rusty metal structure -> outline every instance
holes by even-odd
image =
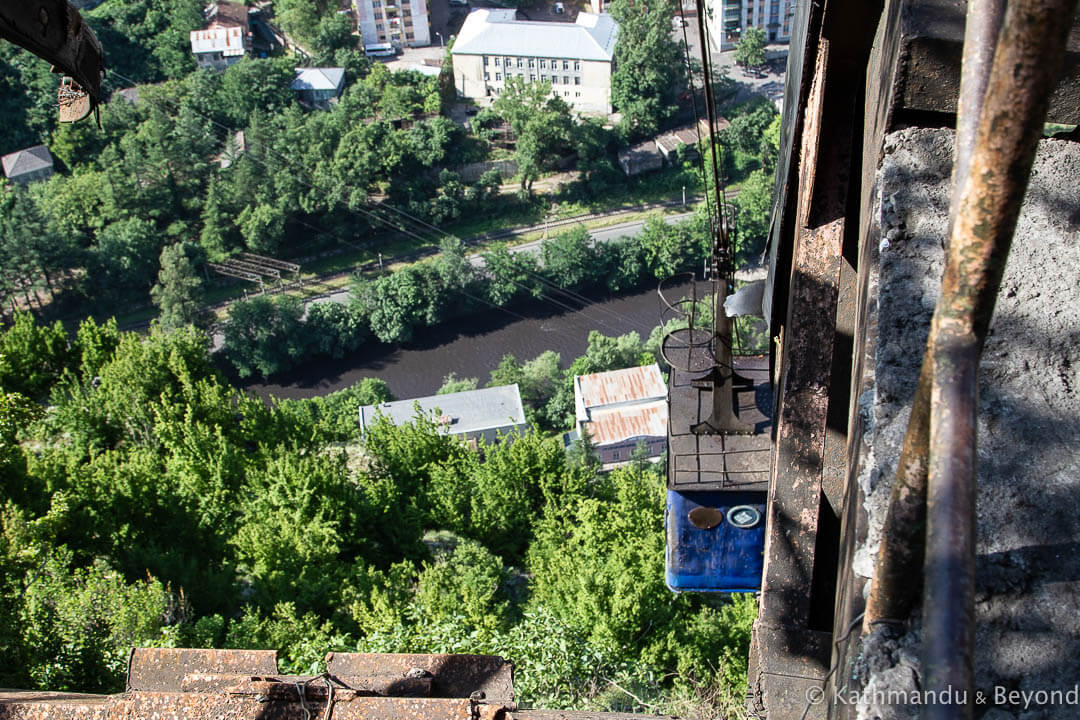
[[[0,5],[0,36],[26,49],[52,64],[54,70],[65,75],[58,91],[59,118],[63,122],[75,122],[86,117],[98,107],[100,102],[100,87],[105,71],[102,48],[96,36],[75,8],[65,0],[33,0],[25,2],[11,2]]]
[[[1080,123],[1080,34],[1073,0],[971,0],[966,4],[944,0],[829,0],[798,5],[790,54],[765,307],[774,339],[776,405],[765,564],[759,613],[752,640],[748,709],[757,716],[775,718],[855,717],[856,705],[834,701],[838,691],[851,689],[852,667],[863,651],[860,630],[904,626],[921,599],[922,689],[973,691],[975,556],[976,381],[983,346],[1043,122]],[[875,179],[890,132],[913,127],[957,127],[957,139],[945,269],[879,549],[873,587],[856,569],[856,551],[868,533],[865,498],[857,480],[866,420],[859,403],[872,369],[867,349],[874,341],[872,267],[879,243],[888,244],[875,227]],[[961,708],[938,705],[920,709],[924,717],[972,717],[974,703]]]
[[[66,720],[214,719],[247,720],[411,720],[619,720],[640,715],[521,710],[514,705],[512,664],[497,656],[331,653],[326,656],[326,673],[304,676],[279,674],[275,650],[162,649],[136,648],[131,651],[125,692],[113,696],[66,693],[0,691],[0,719],[9,720],[61,719]]]

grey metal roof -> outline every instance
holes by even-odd
[[[359,409],[361,426],[365,427],[373,422],[379,413],[387,417],[396,425],[412,422],[416,417],[415,404],[419,404],[421,413],[434,416],[436,422],[443,416],[449,421],[440,427],[443,432],[451,434],[476,433],[491,429],[526,424],[525,416],[517,384],[425,397],[364,406]]]
[[[5,176],[11,178],[43,169],[53,167],[53,159],[45,145],[37,145],[14,152],[0,158]]]
[[[452,54],[551,57],[598,61],[612,61],[619,26],[609,14],[579,13],[576,23],[517,21],[514,10],[500,10],[478,9],[469,14],[453,46]]]
[[[312,90],[340,90],[344,83],[344,68],[338,67],[329,67],[327,68],[296,68],[297,76],[291,84],[291,89],[299,91]]]

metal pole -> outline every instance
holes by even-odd
[[[924,560],[930,420],[930,392],[932,381],[932,351],[929,342],[923,356],[920,375],[880,542],[874,578],[864,617],[864,632],[869,632],[876,623],[905,619],[909,616],[921,591],[920,573]],[[979,120],[1004,13],[1004,0],[973,0],[968,6],[965,28],[963,61],[955,143],[952,194],[955,198],[967,179]],[[955,201],[951,204],[947,238],[951,237],[956,205]]]
[[[954,203],[957,207],[940,299],[932,323],[933,371],[932,375],[926,559],[923,617],[925,688],[932,693],[966,692],[961,717],[972,718],[974,707],[974,592],[975,588],[977,373],[983,348],[1052,91],[1058,79],[1077,0],[1012,0],[1008,5],[987,88],[968,177]],[[958,717],[956,707],[943,704],[927,704],[922,717],[933,720]]]

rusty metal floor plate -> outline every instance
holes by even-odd
[[[697,435],[689,429],[708,418],[712,407],[711,389],[694,387],[696,375],[672,368],[669,381],[668,468],[668,488],[680,491],[704,491],[727,490],[767,491],[771,459],[772,391],[769,381],[769,360],[767,356],[739,356],[733,360],[737,373],[752,383],[735,386],[734,393],[736,412],[741,421],[754,426],[754,435]]]

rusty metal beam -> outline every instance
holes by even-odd
[[[988,3],[971,3],[968,34],[972,47],[966,48],[954,175],[954,198],[950,212],[950,242],[939,309],[952,303],[969,303],[967,310],[982,319],[974,345],[959,350],[956,338],[949,339],[949,347],[935,348],[941,333],[931,330],[882,535],[874,578],[864,620],[864,633],[877,623],[906,620],[919,594],[927,527],[928,476],[930,472],[932,413],[940,408],[941,398],[933,397],[932,387],[942,371],[964,382],[974,382],[978,358],[992,311],[1012,234],[1051,92],[1057,78],[1073,11],[1056,6],[1057,42],[1048,42],[1043,52],[1057,54],[1056,59],[1048,55],[1039,57],[1041,77],[1035,81],[1029,58],[1016,57],[1021,50],[1003,43],[1017,43],[1017,14],[1032,24],[1035,10],[1015,10],[1000,50],[1001,57],[1014,60],[1013,71],[1026,70],[1027,76],[1010,75],[994,61],[995,80],[991,80],[989,63],[1001,24],[999,0]],[[956,229],[957,213],[972,212],[971,203],[1006,201],[1016,207],[998,207],[992,223],[997,236],[986,260],[993,266],[977,268],[969,262],[962,270],[954,266],[973,251],[971,229]],[[1020,148],[1018,139],[1009,147],[1001,137],[992,148],[974,149],[977,129],[983,144],[996,133],[984,123],[1008,121],[1030,128],[1029,147]],[[950,393],[950,401],[958,411],[974,404]],[[935,360],[939,351],[949,369],[937,370]],[[968,172],[977,151],[982,158],[975,173]],[[988,286],[972,291],[973,281]],[[990,108],[990,96],[1002,104]],[[964,247],[952,250],[957,237]],[[990,109],[986,117],[980,111],[984,104]],[[1041,91],[1038,103],[1031,95]],[[1008,240],[999,237],[1007,228]],[[1075,0],[1063,0],[1074,7]],[[957,292],[969,293],[963,299]],[[982,222],[991,222],[984,214]],[[958,353],[967,359],[960,362]]]
[[[928,346],[933,348],[927,538],[923,614],[925,686],[931,692],[959,688],[974,697],[975,491],[976,473],[977,379],[979,362],[1046,115],[1051,92],[1059,74],[1077,0],[1013,0],[1009,3],[988,84],[968,178],[953,201],[957,207],[940,299],[936,307]],[[923,709],[925,719],[956,717],[956,709],[932,704]],[[964,716],[972,717],[974,703],[964,705]]]
[[[506,705],[513,705],[513,664],[500,657],[483,655],[396,654],[331,653],[327,657],[327,669],[330,674],[359,682],[366,677],[372,683],[392,682],[409,676],[429,676],[432,681],[432,697],[444,697],[473,698]]]

